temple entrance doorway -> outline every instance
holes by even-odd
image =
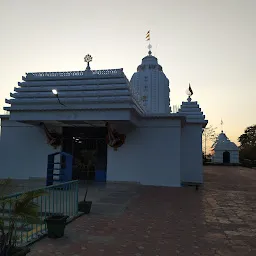
[[[223,163],[226,164],[230,163],[230,152],[226,151],[224,152],[223,153]]]
[[[63,151],[69,153],[73,156],[73,172],[72,177],[74,180],[95,181],[105,181],[106,177],[107,165],[107,146],[106,141],[107,129],[104,127],[63,127],[63,136],[64,138],[62,148]]]

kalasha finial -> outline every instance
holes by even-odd
[[[93,59],[91,55],[89,54],[88,54],[84,57],[84,61],[87,63],[87,67],[86,70],[90,70],[90,65],[89,64],[92,60]]]
[[[187,97],[188,102],[191,102],[192,99],[191,98],[192,94],[193,96],[193,91],[190,85],[190,84],[189,82],[189,87],[186,91],[187,96],[188,94],[188,99]]]

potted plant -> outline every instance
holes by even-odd
[[[48,237],[51,238],[59,238],[64,236],[65,226],[66,228],[66,222],[68,218],[69,217],[62,214],[55,214],[46,218],[45,220],[47,227],[48,233]]]
[[[89,214],[91,210],[92,202],[93,201],[86,201],[86,199],[88,192],[88,187],[86,187],[86,191],[85,193],[84,200],[79,202],[78,205],[78,211],[82,212],[86,214]]]
[[[85,179],[87,183],[88,177],[88,176],[94,172],[95,172],[95,155],[96,151],[89,150],[91,151],[86,150],[82,152],[83,158],[83,162],[86,164],[82,167],[87,170],[86,174],[87,174]],[[87,184],[86,185],[86,189],[84,199],[78,203],[78,210],[86,214],[89,214],[91,210],[92,202],[93,201],[86,201],[87,196],[88,192],[88,184]]]
[[[33,202],[34,199],[46,194],[44,190],[37,190],[29,191],[14,197],[8,196],[4,196],[4,192],[6,188],[10,186],[11,180],[7,179],[0,182],[1,189],[0,194],[0,210],[1,214],[0,219],[0,256],[24,256],[28,254],[30,250],[27,246],[23,247],[17,247],[17,241],[18,237],[16,235],[17,228],[21,229],[25,227],[30,224],[37,224],[41,223],[38,213],[39,206]],[[5,213],[9,213],[6,217]]]

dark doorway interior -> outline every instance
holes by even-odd
[[[105,127],[63,127],[63,136],[64,138],[62,150],[65,152],[69,153],[73,155],[73,179],[86,180],[95,180],[95,170],[106,171],[107,167],[107,150],[106,137],[107,131]]]
[[[224,152],[223,153],[223,163],[225,164],[230,163],[230,152],[226,151]]]

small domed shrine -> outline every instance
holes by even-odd
[[[212,158],[212,162],[214,163],[233,164],[238,164],[239,162],[239,149],[237,145],[233,142],[231,142],[223,131],[223,129],[220,134],[218,136],[215,142],[212,146],[212,149],[214,153]]]

